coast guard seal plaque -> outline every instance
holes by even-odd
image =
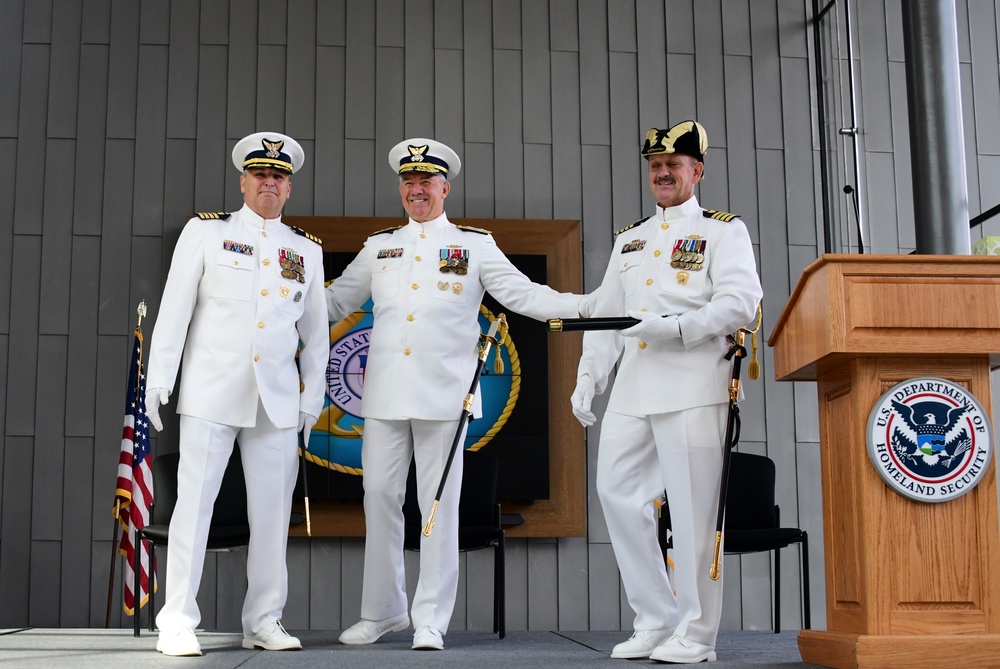
[[[973,489],[985,476],[994,451],[991,425],[987,414],[978,400],[965,389],[943,378],[919,377],[900,382],[882,395],[871,411],[866,432],[868,454],[873,465],[887,485],[901,495],[920,502],[945,502],[958,498]]]

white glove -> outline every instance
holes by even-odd
[[[144,399],[147,418],[155,429],[159,432],[163,430],[162,422],[159,416],[159,406],[169,404],[169,399],[170,391],[165,388],[148,388]]]
[[[573,414],[584,427],[592,426],[596,421],[596,417],[591,410],[591,405],[595,392],[595,386],[594,382],[589,375],[585,374],[578,378],[576,387],[571,397],[571,403]]]
[[[638,338],[648,342],[663,341],[680,337],[680,328],[678,319],[674,316],[662,316],[644,311],[629,310],[626,315],[640,320],[641,322],[626,329],[620,330],[622,336]]]
[[[303,432],[303,443],[308,445],[311,429],[317,423],[317,417],[311,415],[305,412],[300,412],[299,416],[297,432]]]
[[[593,315],[597,300],[597,290],[589,294],[582,295],[578,307],[579,316],[583,318],[589,318]]]

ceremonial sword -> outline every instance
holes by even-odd
[[[506,330],[506,317],[502,312],[492,323],[487,334],[479,333],[480,340],[478,361],[475,374],[468,393],[463,403],[462,411],[453,441],[429,516],[422,530],[422,535],[430,537],[435,518],[452,463],[460,444],[465,427],[472,417],[472,405],[482,371],[492,346],[499,344],[505,334],[500,329]]]

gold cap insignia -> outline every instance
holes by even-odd
[[[413,145],[407,147],[409,151],[410,155],[410,162],[420,162],[425,160],[424,153],[428,150],[428,145],[418,146],[411,146]]]
[[[268,158],[278,158],[280,154],[280,151],[284,144],[284,141],[279,141],[273,142],[266,139],[262,139],[262,143],[265,153]]]

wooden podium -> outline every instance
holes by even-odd
[[[805,662],[839,668],[1000,667],[1000,540],[996,470],[993,462],[977,487],[963,496],[944,503],[922,503],[903,497],[885,484],[871,463],[865,445],[869,413],[884,392],[901,381],[920,376],[939,376],[970,391],[991,416],[990,368],[1000,366],[1000,258],[972,256],[825,255],[806,267],[770,337],[777,380],[817,382],[821,449],[827,630],[802,630],[797,641]]]

